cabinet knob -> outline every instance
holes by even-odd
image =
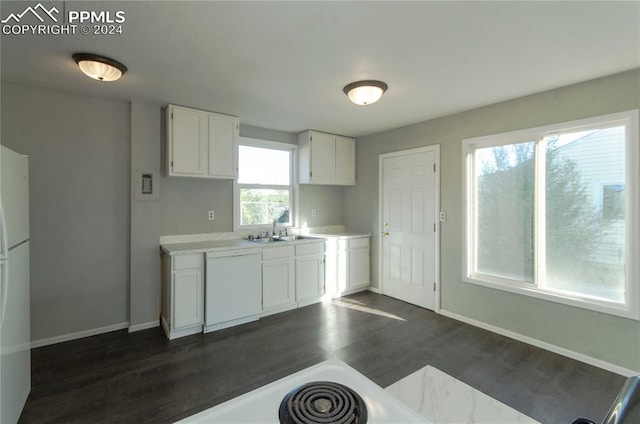
[[[387,237],[389,236],[389,232],[388,231],[386,232],[382,232],[382,236],[386,238]]]

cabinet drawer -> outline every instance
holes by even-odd
[[[173,269],[176,270],[186,269],[201,268],[203,265],[203,254],[193,254],[191,255],[177,255],[173,257]]]
[[[297,245],[295,246],[296,250],[296,256],[307,256],[320,254],[321,256],[324,252],[324,242],[319,243],[310,243]]]
[[[263,248],[262,253],[262,260],[266,261],[275,259],[288,258],[293,256],[294,252],[293,246],[284,246],[282,247],[271,247]]]
[[[369,239],[368,237],[365,237],[361,238],[349,239],[349,244],[348,242],[349,249],[364,248],[368,248],[369,246]]]

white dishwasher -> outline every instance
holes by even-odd
[[[205,321],[205,333],[257,320],[261,311],[261,250],[257,248],[242,249],[207,252],[206,257]]]

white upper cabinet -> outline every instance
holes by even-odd
[[[208,169],[210,177],[237,179],[237,142],[239,126],[239,119],[231,116],[208,113],[208,120],[209,127],[208,136]]]
[[[167,167],[169,176],[229,179],[237,179],[237,141],[239,130],[239,119],[235,117],[172,105],[168,105],[167,110]]]
[[[299,184],[346,185],[355,185],[355,139],[313,131],[307,131],[299,134]]]
[[[335,183],[341,185],[355,185],[355,139],[340,136],[336,136],[335,145]]]

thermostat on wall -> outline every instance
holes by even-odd
[[[148,200],[158,200],[158,180],[156,171],[146,170],[136,170],[134,184],[134,200],[139,200],[143,201]]]

